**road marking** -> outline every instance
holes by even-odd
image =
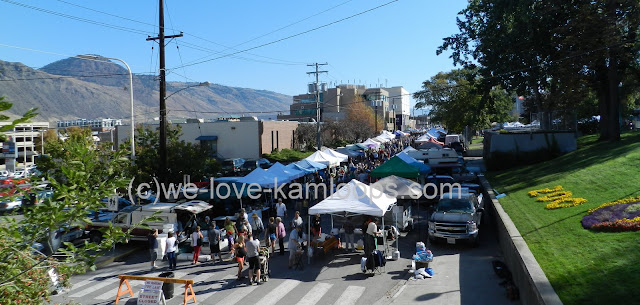
[[[329,290],[333,285],[334,284],[322,283],[317,283],[317,284],[313,286],[311,290],[296,304],[300,305],[315,305]]]
[[[104,287],[117,283],[119,280],[116,276],[115,278],[111,278],[98,283],[88,288],[78,292],[72,295],[70,295],[71,298],[75,298],[82,297],[90,293],[95,292]]]
[[[217,292],[222,290],[229,286],[234,281],[228,281],[236,278],[236,275],[233,275],[229,274],[217,281],[216,283],[209,286],[204,289],[201,290],[204,291],[213,290],[211,291],[203,294],[201,295],[197,293],[201,291],[196,292],[196,298],[198,302],[201,302],[207,299],[213,295]]]
[[[268,293],[261,299],[256,303],[262,305],[274,305],[281,299],[298,285],[300,284],[300,281],[288,279],[282,283]]]
[[[334,304],[335,305],[354,305],[360,297],[364,292],[366,288],[365,287],[357,286],[349,286],[342,294],[339,298]]]
[[[233,291],[223,299],[216,304],[218,304],[233,305],[239,302],[245,297],[258,287],[258,285],[250,285],[246,286],[240,287],[235,287]]]
[[[117,291],[118,290],[109,290],[109,291],[98,296],[94,299],[103,300],[114,299],[116,295]],[[139,281],[135,280],[137,281],[129,281],[130,286],[133,287],[138,286],[144,284],[144,281]],[[174,274],[174,278],[181,278],[187,274],[188,273],[182,272],[175,272]],[[136,296],[138,291],[134,291],[134,296]],[[124,285],[124,289],[126,289],[126,285]],[[117,289],[117,286],[113,288]],[[146,276],[148,275],[143,275]],[[127,296],[129,295],[124,295]]]
[[[75,284],[73,284],[71,289],[74,290],[81,287],[85,286],[91,283],[96,283],[96,281],[94,279],[97,277],[110,277],[117,273],[114,271],[115,272],[110,272],[102,274],[97,274],[94,276],[90,278],[79,282]]]

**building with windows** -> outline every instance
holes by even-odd
[[[122,119],[113,119],[109,118],[105,119],[79,119],[74,120],[58,121],[56,122],[57,128],[80,127],[88,127],[94,130],[103,130],[115,128],[117,126],[122,125]]]
[[[319,95],[320,107],[316,105],[316,96],[314,92],[298,95],[293,97],[293,103],[290,107],[290,113],[277,115],[278,120],[286,120],[308,122],[312,122],[316,121],[317,115],[316,108],[320,108],[321,121],[338,120],[344,120],[350,105],[360,98],[364,99],[370,107],[372,107],[379,117],[385,122],[385,126],[381,127],[388,130],[405,129],[409,120],[410,108],[410,93],[401,86],[386,88],[367,88],[363,85],[339,85],[334,88],[321,88]],[[310,92],[314,87],[310,85]]]
[[[275,150],[290,149],[295,148],[295,132],[299,123],[295,121],[260,121],[253,117],[243,117],[235,120],[221,120],[213,122],[191,122],[176,124],[181,126],[182,134],[180,138],[186,142],[203,145],[210,148],[216,158],[220,159],[241,158],[249,160],[257,160],[265,153],[270,153]],[[130,126],[121,125],[116,127],[116,147],[130,139]],[[158,128],[159,124],[146,124],[148,128]]]
[[[49,122],[32,122],[18,124],[11,130],[3,133],[7,138],[6,142],[2,142],[2,153],[0,156],[0,170],[7,170],[13,172],[17,170],[22,169],[35,164],[35,157],[42,153],[42,141],[44,134],[49,128]],[[10,124],[7,122],[0,122],[0,126],[4,126]]]

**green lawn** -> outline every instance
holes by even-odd
[[[470,144],[469,147],[470,151],[472,149],[482,149],[483,147],[483,137],[477,137],[479,138],[475,138],[472,140],[473,144]]]
[[[589,208],[593,208],[605,202],[640,195],[640,132],[623,134],[620,143],[598,143],[595,136],[580,137],[578,150],[546,162],[487,174],[492,186],[499,192],[508,194],[499,200],[522,235],[556,291],[565,304],[640,304],[640,232],[610,233],[595,233],[582,228],[580,221]],[[544,210],[545,203],[537,202],[527,195],[527,191],[560,185],[573,193],[573,197],[583,197],[589,201],[580,206],[555,210]]]

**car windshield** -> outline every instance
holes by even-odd
[[[436,209],[437,212],[461,213],[473,213],[473,208],[472,203],[466,200],[448,199],[443,199],[438,202]]]

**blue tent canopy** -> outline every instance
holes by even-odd
[[[410,156],[404,152],[399,153],[395,155],[403,161],[411,165],[418,167],[420,174],[425,174],[431,171],[431,168],[427,165],[425,163],[421,162]]]
[[[316,162],[304,159],[302,160],[295,163],[295,164],[303,169],[312,170],[315,172],[322,169],[325,169],[327,166],[323,164]]]

